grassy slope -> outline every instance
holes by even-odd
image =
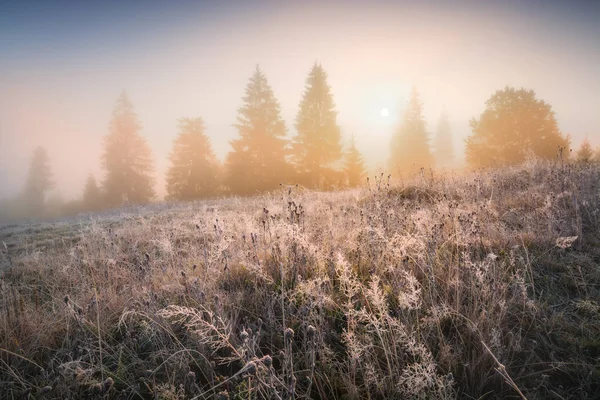
[[[0,393],[7,399],[28,394],[41,398],[119,397],[168,398],[305,398],[519,398],[519,391],[528,398],[597,398],[600,391],[600,244],[599,215],[600,171],[597,166],[566,166],[539,164],[518,169],[452,178],[424,179],[403,187],[391,187],[384,181],[372,183],[370,188],[336,193],[311,193],[292,188],[264,197],[188,204],[128,213],[125,218],[105,215],[75,222],[0,229],[3,271],[0,283]],[[557,243],[557,238],[578,236],[574,243]]]

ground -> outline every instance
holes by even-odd
[[[124,209],[52,222],[0,226],[0,392],[3,398],[369,398],[492,398],[565,399],[600,398],[600,168],[590,164],[568,165],[538,162],[512,169],[455,175],[436,174],[400,184],[390,183],[385,175],[370,180],[368,187],[332,193],[315,192],[289,186],[268,195]]]

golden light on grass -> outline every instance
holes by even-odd
[[[37,10],[11,8],[0,14],[0,36],[8,38],[0,65],[0,183],[0,394],[0,398],[243,398],[252,399],[375,398],[593,398],[598,391],[600,343],[600,152],[595,110],[600,57],[591,24],[577,15],[544,17],[540,5],[518,8],[433,0],[425,8],[400,1],[375,6],[351,1],[322,7],[316,2],[257,2],[219,8],[196,2],[197,8],[103,3],[107,9],[55,5]],[[587,130],[590,136],[575,150]]]
[[[29,370],[25,384],[64,399],[68,393],[122,394],[150,375],[148,390],[172,398],[208,398],[223,391],[232,397],[252,387],[263,398],[281,398],[290,393],[299,398],[335,397],[333,390],[355,393],[357,398],[419,398],[454,399],[458,390],[477,398],[492,391],[499,398],[534,394],[541,383],[566,398],[574,386],[591,393],[588,383],[599,377],[594,359],[570,344],[573,337],[582,343],[594,343],[600,303],[592,288],[600,279],[594,250],[581,250],[597,244],[598,167],[591,163],[562,167],[559,163],[541,162],[511,169],[489,171],[459,176],[442,175],[409,180],[397,187],[376,180],[367,188],[325,193],[285,187],[275,192],[233,202],[228,199],[141,209],[132,218],[117,218],[110,213],[75,222],[14,226],[0,231],[0,267],[7,268],[0,287],[0,353],[7,364],[0,367],[0,385],[6,385],[8,394],[24,392],[12,371]],[[544,380],[548,365],[569,358],[578,374],[552,381]],[[547,322],[551,320],[556,342],[545,339]],[[45,371],[54,368],[64,373],[50,380]],[[44,293],[31,283],[43,281]],[[563,319],[567,313],[579,323]],[[552,350],[563,345],[563,355]],[[575,195],[580,206],[572,206]]]

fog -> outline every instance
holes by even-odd
[[[102,6],[84,2],[22,2],[0,5],[0,199],[16,195],[22,189],[32,151],[40,144],[48,150],[57,190],[65,199],[80,197],[88,174],[93,173],[102,180],[100,156],[116,99],[124,89],[134,106],[155,159],[158,197],[165,194],[164,173],[168,165],[168,155],[177,132],[177,120],[183,117],[202,117],[217,157],[223,161],[237,132],[233,126],[249,76],[259,63],[279,101],[289,137],[295,134],[294,122],[308,72],[315,61],[319,61],[328,75],[345,144],[352,133],[371,170],[384,165],[392,132],[400,119],[413,85],[420,92],[428,128],[433,130],[443,110],[449,115],[457,154],[463,153],[464,139],[470,134],[469,119],[479,117],[491,93],[506,86],[531,88],[554,109],[561,131],[570,134],[575,146],[587,137],[597,147],[600,128],[600,26],[596,25],[600,8],[583,2],[500,2],[419,2],[418,6],[408,2],[216,2],[126,2],[102,2]],[[380,115],[383,108],[389,109],[389,117]]]

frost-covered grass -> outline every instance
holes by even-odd
[[[429,176],[397,186],[388,184],[386,176],[372,179],[368,188],[326,194],[287,187],[265,196],[116,211],[52,223],[0,227],[2,277],[0,281],[0,393],[3,398],[129,398],[468,398],[593,398],[600,393],[600,169],[594,165],[537,164],[515,169],[462,176]]]

